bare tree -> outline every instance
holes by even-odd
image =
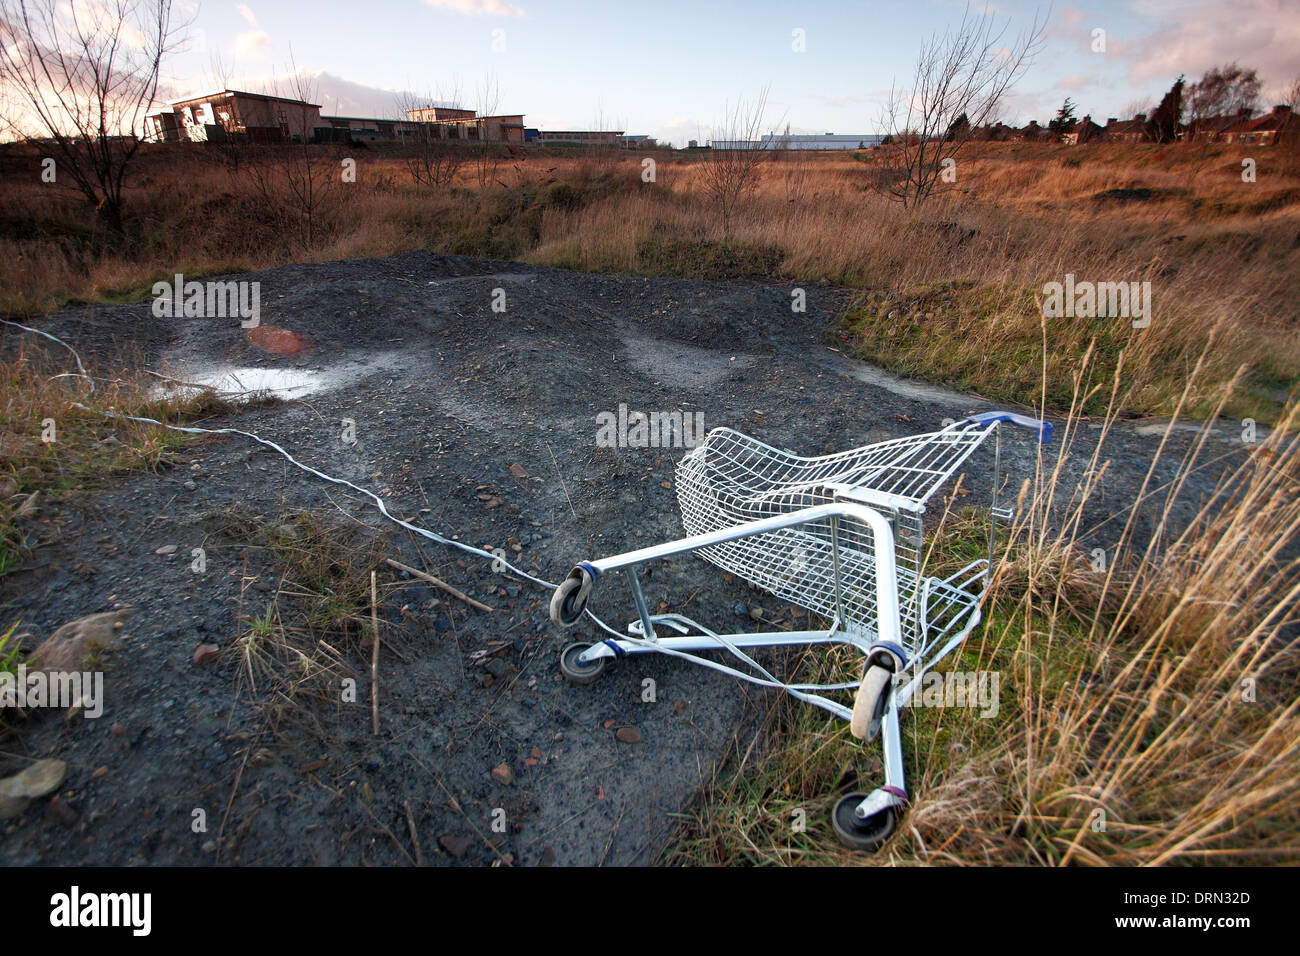
[[[139,148],[144,118],[157,94],[160,62],[172,41],[171,0],[98,0],[93,4],[62,2],[58,0],[0,0],[0,86],[5,90],[3,126],[8,135],[49,146],[55,154],[58,183],[69,181],[95,208],[100,221],[115,233],[123,233],[123,192],[126,169]]]
[[[781,161],[781,176],[785,192],[785,197],[788,204],[799,204],[805,197],[809,168],[809,151],[794,144],[788,122],[783,133],[773,145],[778,150]]]
[[[478,87],[476,99],[476,108],[479,119],[477,125],[476,163],[475,167],[480,191],[495,179],[500,161],[500,154],[492,145],[490,134],[490,125],[482,117],[495,116],[499,107],[500,95],[498,82],[494,76],[486,76]]]
[[[415,182],[422,185],[438,188],[449,186],[466,157],[466,148],[445,136],[446,130],[433,123],[421,120],[405,141],[404,158],[407,168]],[[444,104],[454,106],[459,102],[459,90],[455,89],[448,97],[441,97],[436,93],[422,97],[406,93],[399,97],[398,106],[401,120],[409,120],[413,112],[429,109]]]
[[[1234,63],[1221,67],[1215,67],[1205,72],[1200,80],[1187,86],[1183,105],[1186,113],[1186,123],[1194,129],[1200,122],[1213,117],[1226,117],[1252,114],[1258,101],[1261,85],[1256,70],[1242,67]]]
[[[1281,104],[1289,106],[1293,112],[1300,112],[1300,76],[1297,76],[1288,87],[1284,88],[1281,95]]]
[[[272,84],[274,94],[289,101],[275,105],[283,111],[286,142],[247,150],[246,167],[265,208],[271,214],[278,235],[290,250],[310,249],[326,238],[332,219],[354,194],[355,188],[344,177],[343,158],[335,147],[312,143],[316,110],[312,104],[316,92],[314,82],[294,67],[289,78]]]
[[[729,235],[736,208],[756,186],[759,167],[772,153],[771,145],[762,139],[768,92],[765,87],[754,101],[737,100],[734,105],[728,105],[724,121],[715,128],[710,150],[703,166],[703,190],[708,199],[717,207],[723,223],[724,234]]]
[[[208,140],[210,148],[214,150],[232,176],[237,176],[247,153],[248,139],[232,106],[228,109],[214,109],[213,120],[218,132]],[[225,91],[231,88],[232,78],[232,68],[215,50],[210,59],[210,87]]]
[[[891,88],[880,123],[889,145],[878,152],[884,173],[876,187],[907,207],[919,206],[935,192],[976,129],[985,125],[996,113],[1004,97],[1042,48],[1046,19],[1037,12],[1030,26],[1008,43],[1008,24],[998,25],[991,12],[973,13],[968,5],[956,26],[927,40],[918,56],[910,89]]]
[[[1141,115],[1144,117],[1148,116],[1154,111],[1155,105],[1154,101],[1147,99],[1140,99],[1129,102],[1123,109],[1120,114],[1120,119],[1131,119]]]

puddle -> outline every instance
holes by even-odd
[[[206,374],[190,374],[185,377],[185,385],[164,384],[158,387],[162,390],[174,394],[193,392],[206,387],[228,397],[233,397],[269,394],[282,399],[300,398],[321,390],[325,387],[325,376],[320,373],[293,369],[259,368],[235,368],[213,371]]]
[[[230,400],[248,399],[254,396],[267,395],[286,400],[298,399],[348,386],[377,372],[390,372],[399,369],[399,353],[391,351],[313,369],[265,367],[232,367],[227,365],[171,366],[169,380],[155,387],[154,394],[160,396],[191,394],[203,388],[210,388]]]

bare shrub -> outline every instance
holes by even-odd
[[[5,94],[0,103],[0,131],[19,139],[41,141],[54,151],[57,162],[56,184],[70,182],[95,208],[100,222],[116,233],[123,233],[122,208],[125,173],[141,142],[139,132],[157,91],[160,63],[172,40],[171,0],[103,0],[93,5],[67,5],[57,0],[0,0],[0,86]]]
[[[1037,15],[1030,25],[1010,43],[1006,43],[1007,24],[999,26],[989,11],[973,15],[968,6],[956,27],[933,35],[922,47],[917,60],[910,89],[891,88],[880,124],[889,144],[879,149],[881,163],[891,172],[880,180],[886,195],[908,207],[919,206],[935,192],[950,169],[955,169],[956,156],[971,139],[974,131],[993,119],[1004,97],[1041,49],[1046,22]]]
[[[748,102],[742,98],[728,108],[724,122],[715,129],[712,148],[703,167],[702,188],[707,199],[717,207],[725,234],[730,234],[733,218],[737,205],[756,188],[759,168],[771,154],[771,150],[765,148],[761,138],[768,93],[765,88],[754,101]]]

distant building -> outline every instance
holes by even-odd
[[[883,137],[876,134],[796,134],[788,133],[770,133],[757,140],[740,140],[716,139],[711,142],[711,147],[716,150],[750,150],[755,149],[788,150],[831,150],[848,151],[872,148],[880,144]]]
[[[972,139],[979,141],[1003,142],[1013,138],[1018,134],[1015,129],[999,121],[995,123],[976,128],[972,133]]]
[[[1091,115],[1085,115],[1081,121],[1076,125],[1075,129],[1062,135],[1062,143],[1069,145],[1075,145],[1100,140],[1106,138],[1106,129],[1092,121]]]
[[[144,121],[144,140],[151,142],[177,142],[186,137],[178,115],[172,108],[165,108],[146,114]]]
[[[625,131],[561,131],[539,130],[538,141],[543,144],[551,144],[562,143],[607,146],[619,146]]]
[[[194,142],[217,141],[236,138],[265,143],[299,142],[312,139],[315,127],[321,125],[320,106],[291,98],[226,89],[203,95],[170,101],[169,106],[174,119],[168,121],[161,110],[146,118],[146,133],[152,132],[159,138],[169,138],[169,125],[174,124],[178,138]]]
[[[1106,139],[1112,142],[1129,143],[1138,143],[1146,141],[1146,128],[1147,116],[1143,113],[1138,113],[1131,119],[1121,121],[1114,117],[1108,118],[1107,123],[1104,128]]]
[[[359,141],[364,142],[387,141],[404,142],[415,141],[420,133],[420,124],[409,120],[328,116],[321,116],[321,125],[317,127],[315,138],[318,142],[336,142]]]
[[[1186,141],[1217,142],[1222,141],[1226,131],[1244,120],[1248,120],[1250,116],[1249,112],[1244,112],[1232,115],[1222,115],[1199,117],[1195,119],[1179,132],[1179,138]]]
[[[1296,121],[1289,106],[1285,105],[1278,105],[1269,113],[1254,119],[1244,117],[1224,130],[1222,134],[1222,142],[1252,145],[1273,145],[1289,128],[1294,127]]]
[[[1045,140],[1049,136],[1049,131],[1038,124],[1036,120],[1031,120],[1027,125],[1019,130],[1017,135],[1019,139],[1029,142]]]
[[[525,140],[524,114],[478,115],[475,110],[437,106],[407,110],[407,120],[429,126],[438,138],[466,142],[496,142],[510,144],[523,144]]]

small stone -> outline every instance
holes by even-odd
[[[78,813],[67,802],[56,796],[49,803],[46,807],[45,816],[48,821],[70,828],[76,825],[78,818]]]
[[[213,644],[201,644],[196,647],[192,658],[194,665],[200,665],[217,656],[219,649],[217,645]]]
[[[756,607],[749,610],[749,614],[750,618],[755,621],[762,621],[763,609],[760,607]]]
[[[554,848],[549,844],[544,847],[542,855],[539,861],[539,866],[544,867],[550,867],[554,866],[556,859],[556,854]]]
[[[744,603],[739,603],[739,602],[734,605],[733,610],[736,616],[745,616],[749,614],[748,609]]]
[[[191,479],[183,482],[183,486],[186,490],[193,491],[197,489],[197,484]]]
[[[108,766],[100,766],[93,771],[91,775],[91,779],[99,779],[105,776],[110,772]]]
[[[209,854],[215,853],[217,849],[217,843],[213,840],[208,840],[202,844],[202,852]]]
[[[509,785],[513,780],[513,773],[510,767],[504,761],[492,769],[491,774],[492,778],[503,785]]]
[[[438,839],[439,844],[443,850],[453,857],[458,859],[464,856],[473,844],[473,838],[469,836],[443,836]]]
[[[31,801],[29,798],[17,797],[11,797],[0,794],[0,821],[7,820],[19,815],[27,808]]]
[[[169,544],[160,547],[155,550],[156,555],[168,556],[177,552],[178,546],[173,544]]]
[[[36,762],[22,771],[0,781],[0,803],[16,800],[26,800],[44,796],[58,789],[66,777],[68,765],[63,761],[55,759],[44,759]],[[3,818],[3,809],[0,807],[0,818]],[[15,812],[21,812],[21,807]]]
[[[134,612],[130,609],[93,614],[62,626],[36,648],[27,662],[29,674],[37,670],[52,671],[74,671],[82,669],[86,660],[92,653],[112,647],[114,643],[114,633],[122,628],[125,618]]]
[[[630,744],[640,743],[642,737],[641,733],[636,727],[621,727],[616,732],[616,737],[619,741]]]

